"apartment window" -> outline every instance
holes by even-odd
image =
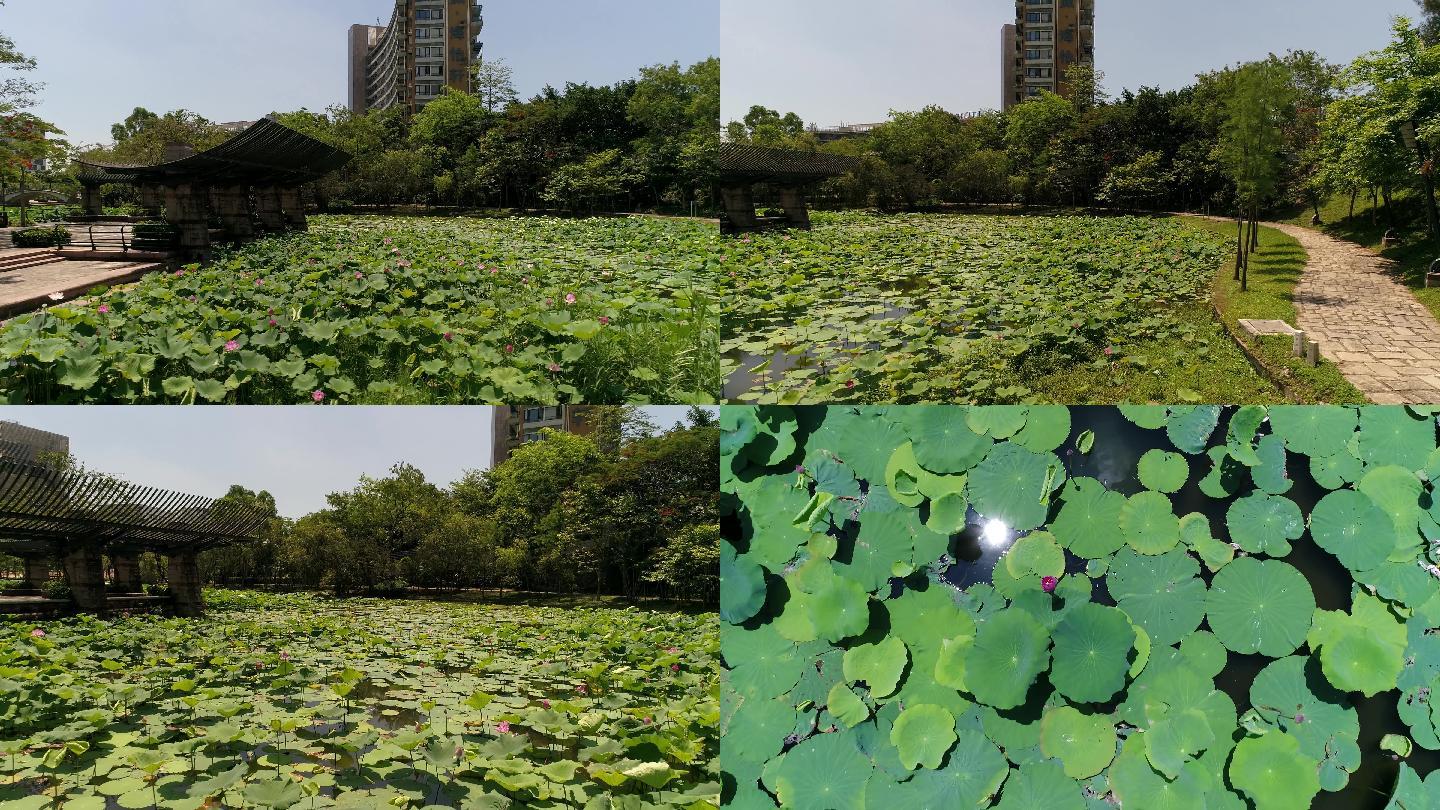
[[[1037,86],[1031,86],[1027,88],[1027,97],[1035,97],[1040,95],[1045,88]]]
[[[1053,58],[1053,49],[1047,48],[1032,48],[1025,51],[1025,58],[1028,60],[1047,60]]]
[[[419,58],[443,58],[444,54],[444,50],[443,46],[433,46],[428,45],[424,46],[418,46],[416,50],[416,56]]]
[[[444,73],[443,65],[419,65],[416,69],[416,75],[421,78],[432,77],[443,77]]]
[[[1026,74],[1027,78],[1053,78],[1053,68],[1033,68],[1026,68]]]
[[[542,438],[541,434],[537,431],[527,431],[524,435],[524,442],[528,444],[540,441]]]
[[[525,416],[526,421],[540,421],[543,417],[544,408],[535,407],[526,409]]]
[[[444,19],[444,13],[442,8],[426,9],[421,8],[416,10],[416,19],[420,21],[440,21]]]
[[[1060,0],[1060,6],[1063,8],[1074,8],[1074,0]]]
[[[1053,23],[1053,12],[1049,11],[1032,11],[1026,13],[1026,22],[1031,23]]]
[[[444,29],[436,27],[416,27],[416,39],[443,39],[444,35]]]
[[[1049,42],[1053,41],[1053,32],[1048,30],[1042,30],[1040,31],[1027,31],[1025,37],[1026,41],[1033,42]]]
[[[561,418],[562,412],[560,407],[551,406],[544,409],[545,413],[545,420],[557,420]]]

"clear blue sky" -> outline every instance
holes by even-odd
[[[430,481],[446,486],[469,470],[490,467],[492,407],[174,407],[152,406],[112,407],[32,406],[8,409],[0,418],[71,437],[71,452],[91,469],[116,474],[134,483],[212,497],[222,496],[233,483],[274,494],[281,514],[295,518],[325,507],[325,495],[354,487],[362,476],[383,477],[394,463],[405,461],[422,470]],[[658,406],[644,408],[663,429],[683,420],[687,407]]]
[[[251,120],[271,112],[345,104],[347,93],[347,32],[350,25],[390,19],[391,0],[9,0],[0,10],[0,30],[13,38],[20,49],[40,62],[32,77],[49,85],[35,113],[66,130],[72,143],[108,142],[110,125],[124,119],[136,105],[162,112],[184,107],[217,121]],[[713,0],[493,0],[485,2],[487,58],[504,60],[515,70],[517,89],[527,98],[549,84],[559,87],[569,80],[603,86],[637,75],[639,67],[676,61],[688,64],[719,55],[718,10]]]
[[[915,110],[932,103],[958,113],[998,108],[1000,101],[1000,28],[1015,17],[1010,0],[725,0],[720,11],[723,68],[723,115],[726,121],[740,119],[753,103],[797,113],[809,123],[826,124],[883,122],[891,109]],[[1096,0],[1097,63],[1111,92],[1145,85],[1178,90],[1196,74],[1291,49],[1312,49],[1337,63],[1386,45],[1393,15],[1415,16],[1416,4],[1408,0]]]

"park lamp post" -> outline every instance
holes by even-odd
[[[1426,198],[1427,227],[1430,238],[1440,237],[1440,209],[1437,209],[1433,171],[1433,159],[1424,143],[1419,140],[1416,122],[1411,118],[1400,123],[1400,133],[1407,148],[1417,153],[1421,161],[1420,172],[1425,184]]]

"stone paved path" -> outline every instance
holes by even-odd
[[[1298,240],[1310,257],[1294,293],[1299,327],[1320,343],[1323,356],[1333,361],[1349,381],[1379,404],[1440,404],[1440,323],[1392,273],[1393,264],[1368,249],[1303,227],[1276,223],[1264,223]]]

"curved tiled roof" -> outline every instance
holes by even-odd
[[[860,161],[856,158],[828,153],[783,149],[745,144],[721,143],[718,164],[721,182],[760,182],[769,181],[792,182],[811,182],[841,175],[851,171]]]
[[[120,164],[80,161],[77,177],[82,183],[151,183],[174,184],[190,182],[216,184],[293,186],[316,180],[346,165],[352,158],[348,153],[283,125],[266,117],[229,140],[209,150],[174,160],[151,165]]]

